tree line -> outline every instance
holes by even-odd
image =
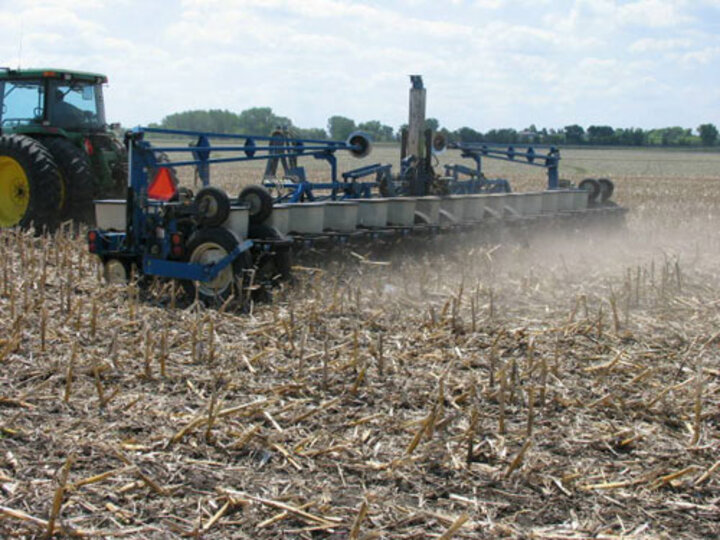
[[[456,138],[468,142],[491,142],[509,144],[518,144],[527,143],[559,145],[557,144],[600,146],[713,146],[720,143],[719,132],[714,124],[701,124],[696,130],[675,126],[645,130],[641,128],[615,128],[604,125],[591,125],[586,129],[579,125],[575,124],[556,129],[552,128],[537,129],[534,125],[520,131],[512,129],[493,129],[483,134],[470,128],[464,127],[446,135],[452,140]]]
[[[720,143],[718,128],[712,123],[701,124],[696,130],[679,126],[645,130],[640,128],[615,128],[604,125],[592,125],[586,128],[576,124],[558,128],[537,128],[534,124],[520,131],[510,128],[492,129],[484,133],[468,127],[462,127],[453,131],[441,127],[437,118],[427,118],[425,128],[444,134],[448,141],[487,142],[506,144],[547,144],[640,146],[714,146]],[[372,120],[356,123],[353,119],[338,115],[330,117],[325,128],[303,128],[293,125],[291,119],[275,114],[270,107],[254,107],[238,113],[220,109],[184,111],[166,116],[159,124],[150,124],[150,127],[173,129],[260,135],[267,134],[278,128],[288,129],[297,138],[324,140],[344,140],[355,130],[365,131],[377,142],[389,142],[399,140],[406,124],[396,129],[377,120]]]

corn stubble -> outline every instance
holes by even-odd
[[[711,179],[693,180],[702,192],[691,199],[673,182],[633,177],[617,181],[618,199],[636,209],[629,217],[628,234],[610,237],[588,232],[535,237],[530,247],[463,237],[448,244],[361,255],[364,261],[383,261],[391,265],[365,264],[351,256],[298,262],[296,285],[277,294],[273,305],[253,305],[250,313],[202,308],[166,283],[106,287],[82,241],[66,230],[40,237],[13,231],[0,232],[0,325],[0,533],[7,535],[119,535],[141,537],[425,537],[710,537],[720,535],[719,387],[720,219],[720,189]]]

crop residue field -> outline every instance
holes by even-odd
[[[136,285],[106,287],[99,278],[98,266],[80,239],[63,233],[48,239],[10,231],[0,234],[0,533],[7,536],[55,534],[138,537],[458,538],[499,537],[570,538],[707,538],[720,536],[720,158],[719,154],[573,150],[563,153],[562,177],[611,176],[616,182],[616,201],[630,209],[626,231],[552,230],[526,235],[440,236],[437,240],[300,260],[295,284],[278,292],[272,304],[257,304],[247,313],[190,306],[168,283],[156,283],[142,293]],[[488,164],[488,175],[505,174],[517,190],[543,187],[542,171]],[[258,177],[257,169],[237,166],[224,168],[216,180],[231,192]],[[367,161],[397,162],[395,148],[379,148]],[[341,171],[356,164],[342,161]]]

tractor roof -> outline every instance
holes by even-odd
[[[107,76],[102,74],[69,70],[65,69],[47,68],[13,69],[0,67],[0,80],[34,79],[43,78],[50,78],[80,80],[89,82],[106,83],[108,82]]]

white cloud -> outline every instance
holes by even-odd
[[[302,126],[324,126],[330,114],[344,114],[359,120],[378,119],[395,126],[406,121],[408,73],[423,73],[428,91],[428,113],[452,129],[465,125],[483,130],[495,127],[558,126],[574,123],[601,122],[621,126],[631,118],[635,125],[700,123],[717,117],[717,105],[696,95],[716,96],[720,75],[711,69],[720,60],[720,39],[710,21],[720,19],[720,0],[633,0],[625,3],[614,0],[453,0],[444,4],[429,0],[348,1],[332,0],[172,0],[158,4],[132,0],[72,1],[0,0],[0,64],[16,64],[21,36],[23,65],[66,67],[108,73],[112,84],[106,94],[110,118],[132,124],[157,121],[169,113],[192,108],[222,108],[238,111],[255,106],[268,106]],[[692,91],[679,81],[693,80]]]
[[[679,56],[679,61],[686,67],[692,67],[693,64],[707,65],[712,63],[715,61],[720,60],[720,46],[708,47],[698,50],[688,52]]]
[[[673,51],[683,49],[689,49],[692,45],[692,41],[686,38],[678,39],[643,38],[632,43],[628,50],[638,53]]]
[[[692,18],[683,11],[687,3],[682,0],[638,0],[638,1],[618,6],[618,15],[619,19],[622,23],[640,26],[646,26],[658,28],[665,27],[672,27],[691,22]]]

